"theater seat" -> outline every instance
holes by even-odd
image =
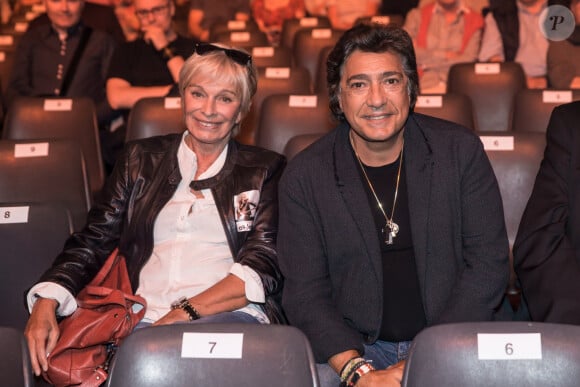
[[[580,100],[580,90],[550,90],[528,89],[523,89],[518,92],[515,98],[514,110],[513,127],[514,131],[528,131],[545,133],[548,125],[553,108],[561,104],[570,102]]]
[[[183,121],[183,114],[181,106],[181,101],[179,97],[174,98],[158,97],[150,97],[138,100],[131,110],[128,118],[126,138],[126,141],[174,133],[182,133],[185,129]]]
[[[0,327],[0,346],[2,349],[0,356],[0,364],[1,386],[14,387],[34,387],[34,381],[29,356],[28,348],[26,344],[21,330],[7,327]]]
[[[419,95],[414,110],[415,112],[425,114],[457,123],[470,129],[474,130],[475,126],[472,108],[472,104],[470,98],[462,94],[447,93],[439,95]]]
[[[513,386],[548,387],[576,387],[580,378],[580,334],[580,326],[525,322],[472,322],[433,326],[422,331],[414,339],[405,368],[401,387],[443,386],[448,387],[496,387]]]
[[[328,100],[325,95],[299,95],[280,94],[270,96],[264,100],[258,130],[256,134],[256,145],[282,154],[289,139],[298,135],[316,133],[327,133],[336,125],[331,116],[328,106]]]
[[[14,100],[6,115],[2,134],[4,139],[23,140],[50,139],[65,139],[76,141],[81,147],[86,163],[91,192],[93,197],[97,197],[104,183],[104,166],[102,161],[95,106],[91,99],[85,97],[61,99],[55,98],[19,97]]]
[[[506,131],[512,129],[512,122],[515,94],[526,87],[525,75],[520,64],[516,62],[506,62],[504,63],[460,63],[452,65],[449,71],[448,78],[447,92],[467,95],[471,99],[475,118],[475,129],[479,131]]]
[[[114,360],[109,374],[108,387],[125,387],[129,386],[150,387],[218,387],[227,386],[278,387],[305,387],[318,386],[315,364],[310,346],[304,334],[296,328],[284,325],[234,324],[179,324],[139,329],[129,336],[121,345]]]

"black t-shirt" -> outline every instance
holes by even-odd
[[[120,78],[125,80],[133,86],[161,86],[174,84],[173,78],[167,66],[166,62],[158,53],[154,46],[146,42],[142,38],[137,40],[125,43],[117,47],[112,58],[109,68],[107,78]],[[176,54],[186,59],[193,54],[196,41],[179,36],[168,45]]]
[[[393,245],[385,243],[389,229],[385,229],[385,217],[381,211],[365,177],[359,167],[361,179],[366,191],[373,214],[382,255],[383,281],[383,315],[379,339],[394,342],[412,340],[417,333],[425,327],[426,321],[419,285],[413,246],[408,205],[407,185],[405,179],[405,169],[403,162],[393,220],[400,227],[397,236],[393,238]],[[379,167],[364,167],[368,177],[387,215],[390,219],[392,209],[399,165],[399,159],[394,163]]]

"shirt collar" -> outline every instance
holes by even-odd
[[[182,137],[177,153],[179,169],[183,180],[192,181],[197,170],[197,156],[185,142],[185,138],[190,135],[189,131],[185,130]],[[225,164],[229,143],[224,148],[218,157],[210,167],[197,178],[200,180],[209,178],[218,174]]]
[[[468,6],[467,7],[463,1],[459,1],[459,6],[456,12],[457,15],[468,13],[470,10]],[[444,12],[441,6],[436,2],[434,7],[433,10],[434,13],[442,13]]]

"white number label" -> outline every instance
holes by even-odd
[[[21,206],[17,207],[0,207],[0,224],[8,224],[23,223],[27,223],[28,221],[29,206]]]
[[[265,71],[265,78],[282,79],[286,79],[290,78],[290,68],[286,67],[267,67]]]
[[[274,47],[270,47],[266,46],[267,47],[254,47],[252,50],[252,56],[257,57],[273,57],[275,53]]]
[[[545,103],[555,103],[560,104],[565,103],[572,102],[573,99],[572,90],[554,91],[544,90],[542,94],[542,101]]]
[[[230,40],[233,42],[246,42],[250,41],[250,38],[251,36],[249,32],[234,32],[230,34]]]
[[[514,151],[514,136],[479,136],[482,142],[485,150],[502,151]]]
[[[164,108],[167,109],[180,109],[181,107],[181,98],[179,97],[166,97],[164,100]]]
[[[0,45],[3,46],[11,46],[14,44],[14,40],[13,36],[9,35],[0,35]]]
[[[332,36],[332,30],[330,29],[313,29],[311,33],[312,38],[315,39],[330,39]]]
[[[288,106],[291,107],[305,107],[312,108],[317,106],[317,96],[315,95],[290,95],[289,98],[289,102]]]
[[[43,107],[45,111],[71,111],[72,109],[72,99],[45,99],[44,101],[44,105]]]
[[[300,19],[300,26],[305,27],[316,27],[318,24],[318,18],[314,17],[306,17]]]
[[[47,141],[42,143],[33,143],[19,144],[15,144],[14,151],[14,158],[39,157],[43,157],[48,156],[49,152],[49,145]]]
[[[513,333],[511,334],[477,334],[478,346],[478,358],[481,360],[500,360],[523,359],[542,359],[541,333]]]
[[[14,31],[19,32],[26,32],[28,28],[28,23],[26,22],[18,22],[14,24]]]
[[[500,64],[501,63],[476,63],[474,69],[476,74],[499,74],[501,69]]]
[[[440,95],[435,95],[431,96],[419,96],[417,97],[416,106],[418,107],[431,108],[441,108],[443,105],[442,96]]]
[[[210,358],[233,359],[241,359],[243,346],[243,333],[208,333],[186,332],[183,335],[181,356],[184,358]]]
[[[374,16],[372,17],[371,18],[371,23],[381,24],[384,25],[388,25],[390,22],[391,21],[389,16]]]
[[[234,20],[232,21],[228,21],[227,26],[228,30],[242,30],[246,29],[246,22],[244,21],[240,21]]]
[[[0,51],[0,62],[5,62],[6,58],[6,53],[4,51]]]

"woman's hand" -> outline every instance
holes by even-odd
[[[161,318],[152,324],[152,326],[168,325],[173,324],[179,322],[189,322],[189,316],[186,311],[180,308],[177,308],[170,311],[165,315]]]
[[[43,298],[39,298],[34,304],[33,308],[25,329],[24,334],[27,342],[34,374],[39,376],[41,371],[47,371],[48,367],[47,356],[54,348],[59,337],[60,333],[56,317],[56,309],[58,305],[57,301],[53,299]]]

